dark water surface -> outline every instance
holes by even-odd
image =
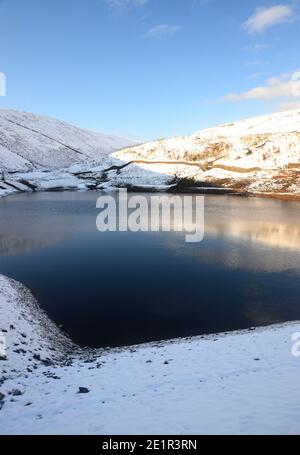
[[[300,319],[300,203],[287,202],[264,199],[250,199],[227,196],[205,196],[205,240],[198,244],[187,244],[183,233],[99,233],[96,229],[96,200],[100,193],[66,193],[17,194],[0,200],[0,273],[16,279],[28,286],[52,319],[63,326],[76,343],[94,347],[127,345],[149,341],[239,329],[285,321]]]

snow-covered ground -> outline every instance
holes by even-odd
[[[32,296],[21,284],[0,276],[0,327],[7,342],[6,359],[0,360],[1,377],[0,388],[0,434],[224,434],[299,434],[300,402],[299,374],[300,358],[293,357],[291,335],[300,329],[298,322],[248,331],[155,343],[108,351],[81,349],[75,346],[62,334],[39,308]]]
[[[59,191],[102,190],[123,187],[143,187],[146,189],[151,187],[154,191],[162,188],[167,191],[174,183],[175,177],[168,168],[165,173],[159,172],[132,164],[124,166],[124,163],[112,157],[108,156],[97,165],[91,164],[75,164],[70,167],[54,170],[38,170],[29,172],[5,173],[1,180],[1,173],[0,176],[0,197],[21,192],[44,191]]]

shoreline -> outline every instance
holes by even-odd
[[[121,189],[127,189],[128,193],[161,193],[177,195],[189,194],[196,195],[213,195],[242,197],[264,198],[289,201],[300,202],[300,194],[268,192],[258,192],[238,191],[233,188],[220,188],[198,187],[187,187],[178,191],[175,188],[176,185],[170,185],[163,187],[157,187],[148,185],[142,186],[137,186],[129,185],[126,187],[116,187],[112,186],[101,189],[77,188],[47,189],[36,190],[32,191],[20,191],[16,190],[2,194],[0,188],[0,199],[14,195],[28,193],[26,194],[44,193],[83,192],[96,192],[117,191]]]
[[[228,336],[236,336],[243,335],[255,332],[257,333],[272,329],[279,329],[288,326],[300,324],[300,321],[294,320],[247,328],[221,332],[214,332],[206,334],[158,340],[117,347],[101,347],[97,348],[77,345],[68,334],[61,329],[48,315],[46,311],[41,306],[39,302],[33,295],[30,289],[20,282],[4,275],[0,274],[0,298],[5,287],[11,287],[13,291],[16,291],[17,295],[16,306],[22,301],[25,302],[28,311],[33,316],[42,332],[42,337],[48,342],[53,343],[53,332],[57,338],[57,347],[61,350],[60,354],[65,355],[66,353],[71,356],[76,355],[96,354],[100,356],[104,354],[112,354],[121,353],[133,349],[159,347],[176,344],[183,342],[188,342],[206,340],[211,340],[217,337],[222,338]],[[0,328],[0,333],[3,333],[3,322]],[[19,310],[23,316],[22,305]],[[8,329],[4,329],[4,334],[8,332]]]
[[[42,309],[27,288],[15,281],[0,275],[0,307],[2,318],[0,329],[7,330],[8,348],[6,361],[0,361],[0,368],[5,371],[5,380],[0,382],[0,415],[2,419],[1,434],[176,434],[207,434],[254,434],[299,432],[297,414],[300,393],[298,385],[299,360],[291,355],[291,335],[298,330],[300,322],[295,321],[252,329],[147,343],[119,348],[105,349],[79,348],[59,330]],[[221,418],[227,408],[226,421]],[[15,348],[16,343],[23,347]]]

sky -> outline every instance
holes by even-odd
[[[82,127],[139,140],[145,140],[178,135],[191,134],[204,128],[249,117],[300,106],[300,90],[293,80],[300,80],[299,44],[300,40],[300,0],[283,1],[252,0],[151,0],[0,0],[0,71],[6,77],[6,96],[0,96],[0,108],[12,108],[52,116]]]

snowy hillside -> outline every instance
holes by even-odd
[[[0,276],[0,330],[6,338],[6,356],[0,357],[0,434],[194,434],[299,434],[299,359],[292,355],[292,335],[299,330],[299,324],[293,323],[255,330],[154,343],[122,349],[109,350],[81,349],[73,345],[54,325],[40,309],[28,290],[16,282]]]
[[[204,130],[191,136],[171,138],[128,147],[121,149],[125,141],[78,129],[55,120],[3,110],[0,119],[0,170],[4,171],[0,177],[0,197],[16,192],[33,191],[51,191],[117,188],[122,187],[144,191],[183,191],[190,190],[204,192],[225,192],[286,198],[300,199],[300,109],[259,117]],[[114,147],[119,150],[110,155]],[[45,167],[52,168],[45,173]],[[19,172],[5,172],[13,169]],[[39,128],[39,133],[31,130]]]
[[[131,146],[132,142],[126,139],[102,134],[78,128],[61,121],[47,117],[19,111],[9,110],[0,110],[0,171],[27,171],[45,167],[50,169],[66,167],[76,163],[99,162],[105,156],[126,146]]]
[[[298,195],[300,190],[300,109],[253,118],[204,130],[191,136],[179,137],[151,142],[114,153],[114,157],[127,162],[134,161],[140,166],[158,172],[166,173],[166,166],[170,175],[177,175],[181,178],[188,178],[201,186],[214,185],[223,188],[231,188],[241,192],[254,193],[281,193]]]
[[[290,163],[300,163],[300,109],[292,111],[282,112],[260,117],[257,117],[203,130],[191,136],[185,136],[151,142],[115,153],[115,157],[134,160],[173,161],[197,162],[208,166],[217,165],[220,159],[224,162],[236,160],[238,165],[245,168],[257,165],[266,168],[286,165]]]

